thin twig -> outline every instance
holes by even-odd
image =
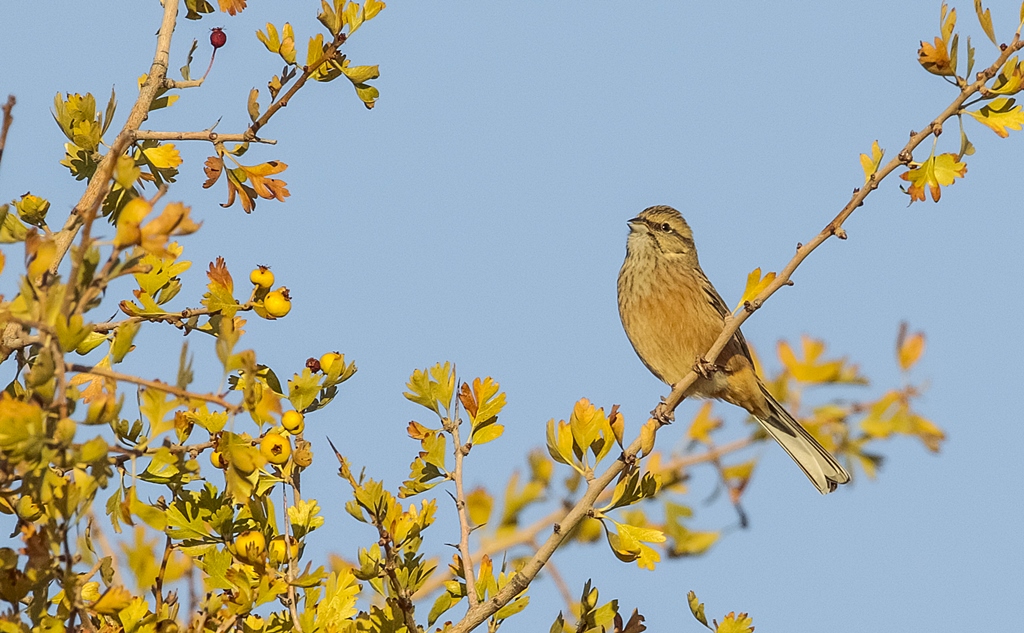
[[[456,420],[447,420],[446,426],[452,437],[455,448],[455,465],[452,475],[456,490],[456,505],[458,514],[460,530],[460,538],[459,549],[462,559],[468,597],[470,606],[475,605],[480,601],[476,588],[473,558],[469,546],[469,537],[471,530],[465,497],[463,482],[463,460],[469,449],[461,443],[459,428],[461,421],[458,416],[457,405],[456,406]]]
[[[270,118],[280,109],[287,106],[290,100],[313,74],[322,66],[334,59],[341,45],[346,41],[347,37],[344,33],[339,32],[329,46],[325,49],[321,58],[311,66],[305,66],[296,81],[288,91],[278,99],[269,105],[267,110],[250,126],[246,133],[255,138],[256,133],[269,122]]]
[[[205,77],[193,80],[174,80],[166,77],[163,85],[166,90],[175,89],[183,89],[200,87],[204,83]]]
[[[165,392],[182,398],[200,400],[212,403],[222,407],[230,413],[238,413],[244,410],[243,406],[230,403],[221,396],[214,394],[202,394],[188,391],[160,381],[149,380],[99,367],[68,363],[66,367],[68,371],[99,376],[140,385]]]
[[[11,112],[16,102],[14,95],[9,95],[6,102],[0,109],[3,115],[2,120],[2,124],[0,124],[0,160],[1,162],[8,132],[13,119]]]
[[[290,520],[288,514],[288,507],[287,490],[282,486],[283,519],[284,527],[284,539],[286,562],[286,576],[288,587],[289,610],[292,618],[292,626],[297,633],[303,633],[299,620],[297,608],[297,600],[295,588],[292,582],[295,578],[294,574],[295,564],[292,554],[290,530]]]
[[[173,549],[173,543],[171,537],[167,536],[165,542],[165,547],[159,571],[155,580],[153,589],[156,601],[156,611],[158,612],[164,603],[163,590],[164,576],[166,572],[167,565]]]
[[[225,142],[249,142],[276,145],[278,141],[271,139],[264,139],[256,137],[248,133],[234,134],[221,134],[211,131],[181,132],[138,130],[133,133],[134,140],[182,141],[207,141],[212,143]]]

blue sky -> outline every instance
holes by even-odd
[[[282,159],[291,196],[285,203],[261,201],[253,215],[222,207],[224,188],[200,189],[208,145],[180,145],[186,164],[167,198],[188,202],[205,228],[183,242],[194,267],[185,277],[184,305],[198,304],[206,263],[221,254],[240,283],[254,263],[268,264],[296,297],[292,314],[275,324],[252,319],[246,341],[282,376],[300,369],[305,358],[340,349],[361,368],[336,402],[306,425],[319,458],[303,492],[320,499],[330,526],[316,534],[310,554],[353,553],[374,537],[344,514],[324,437],[395,490],[418,447],[403,433],[408,420],[430,421],[400,394],[411,370],[451,359],[464,379],[491,374],[509,394],[502,441],[475,449],[467,461],[467,483],[502,486],[530,448],[542,445],[546,420],[566,417],[580,396],[606,407],[618,402],[633,433],[666,389],[637,361],[617,319],[614,281],[623,256],[627,219],[654,203],[679,207],[694,229],[704,268],[729,303],[736,303],[750,269],[776,270],[838,211],[864,178],[857,158],[877,139],[890,156],[952,100],[956,91],[916,63],[918,42],[938,35],[939,2],[832,3],[416,3],[395,1],[345,45],[354,64],[380,64],[378,107],[366,112],[345,80],[308,88],[263,131],[281,143],[249,152],[259,160]],[[695,590],[715,618],[733,610],[750,612],[759,631],[982,630],[1000,625],[1023,591],[1019,451],[1024,435],[1019,419],[1022,207],[1020,196],[1021,132],[1003,140],[971,120],[965,123],[978,152],[968,159],[968,177],[943,191],[942,202],[908,204],[895,179],[888,180],[847,223],[848,241],[830,241],[806,261],[793,280],[743,327],[771,369],[775,342],[808,334],[828,340],[830,353],[856,361],[874,385],[842,397],[875,397],[901,381],[892,353],[899,321],[926,332],[929,346],[911,378],[929,387],[918,408],[950,437],[937,457],[909,438],[887,443],[882,474],[822,499],[777,446],[758,447],[763,459],[745,499],[751,529],[731,532],[707,557],[664,562],[654,574],[618,562],[605,547],[572,548],[555,558],[575,594],[588,578],[627,612],[638,607],[653,630],[701,630],[685,610],[685,591]],[[120,125],[148,65],[160,11],[158,2],[107,2],[76,15],[66,3],[39,1],[0,9],[0,97],[13,92],[19,101],[0,173],[0,200],[31,192],[51,199],[54,218],[71,208],[83,189],[59,165],[64,139],[49,113],[55,92],[93,92],[101,102],[117,87]],[[208,28],[223,25],[229,37],[205,86],[149,118],[148,129],[243,129],[247,94],[281,67],[252,34],[266,22],[292,21],[301,41],[317,30],[315,2],[256,2],[238,18],[219,16],[179,25],[170,67],[180,67],[192,37],[202,42],[194,68],[205,69]],[[562,605],[548,580],[533,587],[531,608],[506,625],[509,630],[546,630]],[[178,334],[158,331],[139,340],[155,352],[128,369],[170,379],[160,354],[177,358]],[[716,530],[734,522],[729,506],[703,506],[712,473],[695,470],[696,526]],[[956,4],[983,67],[995,54],[966,2]],[[447,496],[439,497],[444,514],[427,545],[447,557],[443,543],[455,541]],[[1019,6],[991,1],[998,36],[1010,39]],[[742,433],[740,410],[719,405],[732,433]],[[194,339],[198,366],[214,359],[207,342]],[[679,443],[686,424],[676,424],[659,439]],[[940,151],[956,151],[955,131],[940,138]],[[678,417],[687,421],[697,405],[684,402]],[[4,248],[10,266],[22,256],[19,248]]]

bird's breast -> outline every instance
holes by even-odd
[[[636,352],[647,367],[664,382],[674,384],[693,368],[696,359],[710,348],[721,331],[724,323],[721,315],[709,302],[703,285],[706,281],[701,273],[685,266],[672,266],[672,262],[650,257],[627,257],[620,274],[618,287],[620,316],[626,333]],[[704,391],[716,392],[715,385],[697,385],[694,393],[701,396]]]

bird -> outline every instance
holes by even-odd
[[[850,481],[850,475],[829,452],[804,429],[769,392],[756,372],[749,348],[741,332],[737,330],[708,372],[703,356],[720,335],[731,312],[700,266],[692,231],[680,212],[669,206],[660,205],[647,208],[630,220],[625,259],[619,273],[617,287],[620,318],[626,334],[640,360],[657,378],[673,386],[697,366],[703,369],[684,395],[722,400],[741,407],[750,413],[793,459],[823,495]]]

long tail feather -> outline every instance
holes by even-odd
[[[847,483],[850,479],[850,475],[827,450],[808,433],[762,386],[762,391],[766,398],[770,413],[767,418],[758,420],[762,425],[800,467],[820,492],[826,494],[835,490],[838,485]]]

